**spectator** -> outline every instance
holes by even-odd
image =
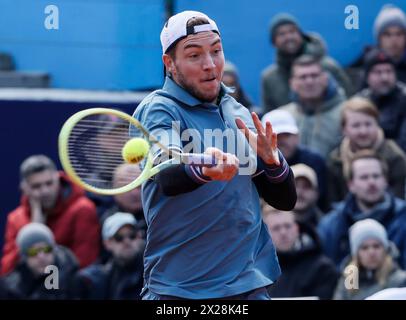
[[[228,61],[224,64],[224,71],[222,81],[227,87],[234,88],[234,92],[229,93],[236,101],[240,103],[251,111],[256,113],[260,115],[262,112],[259,107],[255,106],[251,100],[247,95],[243,89],[242,89],[239,77],[238,71],[235,65]]]
[[[18,251],[15,241],[18,232],[25,225],[31,222],[45,223],[53,232],[57,243],[71,249],[78,259],[82,267],[89,265],[97,258],[99,251],[99,239],[100,229],[94,204],[84,196],[84,191],[72,183],[63,172],[58,172],[52,160],[43,155],[35,155],[26,159],[20,166],[21,189],[23,194],[20,206],[8,215],[5,236],[5,242],[1,264],[1,273],[5,274],[11,271],[18,261]]]
[[[101,219],[102,224],[107,218],[111,216],[117,212],[125,212],[133,214],[142,230],[145,232],[146,230],[146,225],[143,210],[141,196],[141,187],[138,187],[126,193],[119,194],[114,196],[114,202],[113,206],[107,209],[102,216]],[[142,173],[138,165],[124,163],[115,169],[113,176],[113,187],[118,188],[127,185],[131,182],[135,180]]]
[[[387,231],[389,239],[394,242],[400,252],[399,262],[402,268],[406,267],[406,202],[395,197],[386,191],[387,187],[387,174],[388,170],[387,166],[379,157],[368,150],[361,150],[353,156],[349,163],[347,171],[345,172],[349,193],[343,201],[339,203],[332,211],[322,218],[319,224],[318,229],[325,252],[333,261],[339,269],[343,260],[350,252],[349,247],[348,230],[355,222],[369,218],[374,219],[383,224]]]
[[[8,275],[5,280],[11,291],[20,299],[40,300],[69,299],[73,299],[72,282],[79,266],[77,260],[69,249],[56,245],[54,237],[51,230],[43,224],[39,223],[30,223],[21,228],[16,239],[19,248],[20,262],[13,272]],[[50,266],[56,267],[56,271],[46,269]]]
[[[304,146],[299,144],[299,130],[295,120],[291,114],[287,111],[278,109],[267,113],[262,118],[263,126],[268,121],[272,124],[273,132],[277,134],[277,141],[279,150],[280,150],[290,166],[302,163],[314,169],[317,175],[317,181],[320,193],[318,204],[322,210],[327,210],[327,169],[324,158],[316,152],[311,150]]]
[[[330,203],[343,200],[348,191],[347,185],[343,174],[344,168],[349,166],[350,160],[356,152],[362,149],[372,149],[375,153],[379,154],[391,169],[388,173],[388,182],[390,190],[399,198],[405,198],[406,164],[406,157],[403,151],[398,147],[394,141],[385,139],[383,132],[378,123],[379,113],[376,107],[369,100],[359,97],[355,97],[345,102],[342,114],[341,122],[344,138],[339,147],[332,151],[327,162],[329,171],[328,190]]]
[[[271,22],[270,31],[271,41],[276,49],[276,63],[269,66],[262,73],[262,106],[265,112],[275,109],[292,101],[289,84],[289,80],[291,77],[291,69],[294,60],[304,54],[311,55],[317,59],[320,59],[322,67],[332,76],[347,93],[350,91],[351,85],[347,76],[338,64],[330,57],[326,56],[326,48],[320,36],[316,34],[307,34],[302,31],[298,23],[294,17],[286,13],[275,15]]]
[[[314,229],[297,223],[292,212],[284,212],[278,211],[269,206],[265,206],[263,212],[264,216],[264,220],[268,227],[276,248],[280,265],[282,270],[282,274],[276,283],[271,286],[268,290],[272,297],[303,297],[316,296],[322,299],[331,299],[338,278],[338,274],[335,269],[334,264],[326,257],[322,253],[321,247],[316,233]]]
[[[77,296],[82,299],[140,299],[140,295],[143,283],[143,253],[145,245],[142,235],[137,227],[137,222],[132,214],[118,212],[106,219],[103,225],[102,233],[105,247],[111,252],[112,258],[104,265],[98,264],[92,265],[80,271],[77,279],[78,291]]]
[[[379,48],[386,52],[390,58],[394,61],[397,74],[399,80],[406,83],[406,14],[399,8],[392,5],[385,5],[381,10],[375,21],[374,26],[375,35],[377,39]]]
[[[375,293],[387,288],[401,287],[406,285],[406,272],[400,269],[393,259],[390,250],[390,243],[385,229],[378,221],[371,219],[366,219],[357,222],[351,227],[349,233],[351,249],[351,261],[347,266],[334,294],[334,299],[341,300],[359,300],[364,299]],[[346,286],[346,279],[350,273],[354,273],[354,269],[357,274],[355,279],[359,280],[351,287]]]
[[[295,118],[299,128],[300,143],[315,151],[319,152],[323,157],[327,156],[329,152],[337,146],[341,139],[340,120],[341,107],[345,97],[342,89],[337,87],[335,83],[322,68],[320,62],[311,56],[307,55],[299,58],[293,63],[290,83],[292,90],[296,95],[293,101],[280,109],[291,113]]]
[[[85,153],[80,155],[87,160],[82,162],[85,166],[84,170],[91,172],[91,176],[87,178],[91,180],[94,179],[93,182],[98,179],[98,186],[102,188],[110,188],[113,178],[113,174],[112,170],[104,170],[105,167],[110,165],[110,159],[115,157],[117,154],[117,148],[105,137],[110,135],[119,136],[126,140],[127,137],[128,124],[114,114],[100,114],[95,119],[99,124],[97,128],[88,128],[86,134],[81,135],[81,143],[87,148],[92,148],[95,143],[98,149],[105,157],[95,157]],[[98,217],[102,220],[103,213],[114,205],[114,199],[112,196],[102,195],[92,192],[86,192],[86,195],[96,206]],[[116,109],[118,111],[126,112],[124,110]]]
[[[322,211],[317,207],[317,203],[319,192],[318,183],[315,171],[310,167],[304,164],[296,164],[291,167],[294,174],[297,196],[297,201],[295,207],[293,211],[295,213],[296,221],[302,224],[306,224],[316,228],[319,222],[323,215]]]
[[[402,149],[406,151],[406,84],[397,81],[396,74],[393,62],[383,51],[373,50],[367,56],[365,64],[367,88],[359,92],[360,96],[367,98],[374,102],[379,111],[379,122],[384,131],[386,138],[395,140]]]
[[[374,27],[374,35],[376,39],[377,45],[369,45],[365,47],[361,55],[350,67],[358,83],[362,82],[363,74],[362,70],[367,56],[371,50],[378,49],[382,50],[390,57],[394,64],[398,80],[402,82],[406,83],[406,17],[404,12],[399,8],[390,4],[386,4],[381,10],[375,20]]]

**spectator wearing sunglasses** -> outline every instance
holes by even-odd
[[[50,300],[69,299],[73,297],[73,293],[71,283],[79,267],[78,261],[69,249],[56,244],[53,233],[46,225],[39,223],[30,223],[23,227],[19,232],[16,240],[19,251],[20,261],[14,270],[5,279],[6,284],[15,297],[19,299],[36,300]]]
[[[136,300],[140,299],[140,294],[143,284],[143,256],[145,245],[145,241],[142,236],[142,231],[139,227],[136,220],[133,215],[129,213],[118,212],[106,219],[103,225],[102,232],[104,247],[111,253],[111,257],[106,264],[94,264],[80,271],[77,278],[77,297],[81,299],[114,300]]]

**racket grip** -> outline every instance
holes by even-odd
[[[186,164],[192,165],[200,167],[212,167],[216,165],[217,164],[217,160],[213,155],[203,154],[194,153],[190,153],[188,154],[182,154],[183,162]]]

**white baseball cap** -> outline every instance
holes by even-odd
[[[168,49],[175,43],[179,40],[191,34],[195,34],[200,32],[209,31],[213,31],[220,34],[216,23],[203,13],[196,11],[183,11],[169,18],[165,24],[162,30],[160,37],[163,53],[166,53]],[[200,17],[206,19],[208,22],[208,24],[199,25],[192,27],[187,28],[187,23],[190,19],[195,17]]]
[[[114,236],[120,228],[126,225],[130,225],[136,227],[137,225],[137,221],[133,215],[129,213],[122,212],[118,212],[107,218],[103,224],[102,231],[102,236],[104,240],[108,239]]]
[[[262,117],[262,123],[265,127],[266,122],[268,121],[271,123],[273,130],[276,134],[285,133],[298,134],[299,130],[297,126],[296,122],[294,118],[288,111],[282,110],[277,109],[267,113]]]

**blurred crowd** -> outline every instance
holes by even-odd
[[[284,12],[271,18],[269,36],[276,53],[275,62],[264,70],[261,76],[261,104],[256,107],[242,88],[237,66],[230,61],[225,66],[223,82],[234,89],[233,97],[243,105],[261,116],[263,122],[270,121],[278,139],[278,146],[294,172],[298,199],[293,212],[281,212],[263,203],[262,214],[276,247],[283,276],[268,289],[272,298],[306,298],[351,300],[367,298],[385,289],[406,287],[406,38],[406,14],[395,6],[385,5],[376,17],[373,29],[376,43],[366,47],[361,56],[344,69],[328,53],[321,35],[303,30],[295,17]],[[45,155],[33,155],[22,162],[20,169],[21,204],[8,215],[3,252],[1,259],[0,298],[7,299],[138,299],[143,283],[143,255],[147,225],[143,214],[140,188],[112,197],[91,195],[77,186]],[[137,165],[123,164],[114,172],[114,185],[120,187],[135,179],[140,173]]]

